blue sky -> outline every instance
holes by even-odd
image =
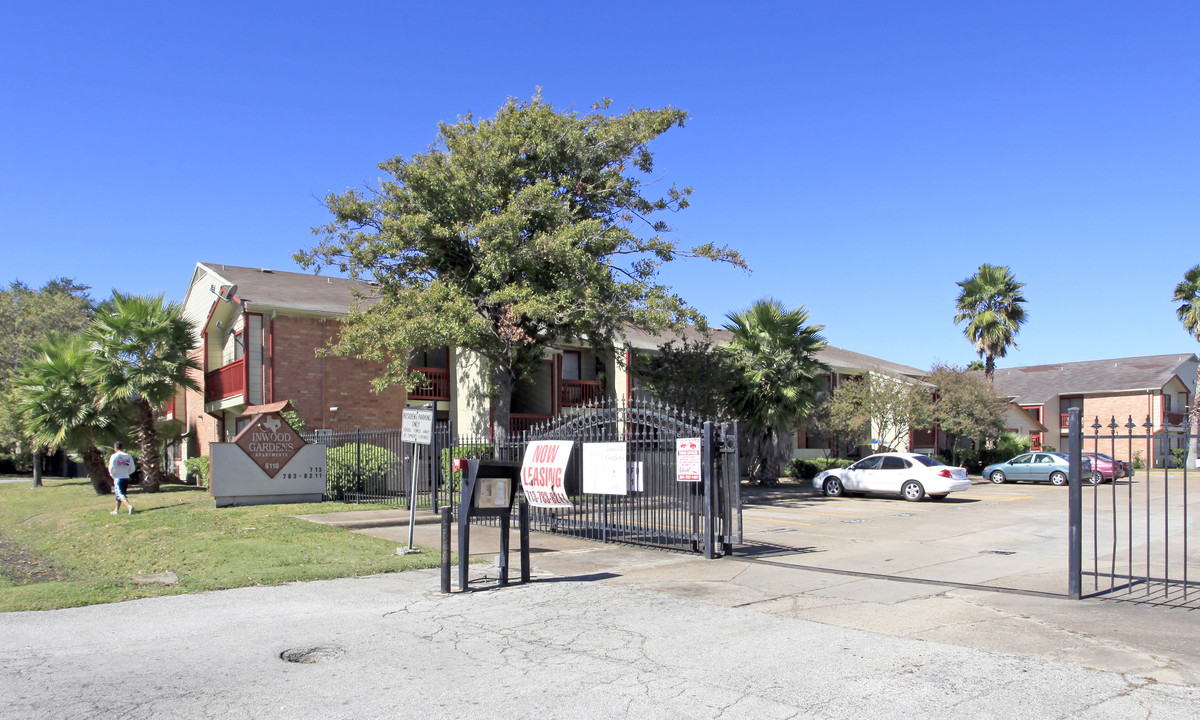
[[[328,219],[318,197],[377,180],[380,160],[425,150],[438,124],[466,112],[489,117],[507,96],[529,98],[538,86],[556,106],[583,109],[605,96],[616,108],[674,105],[692,113],[685,128],[671,130],[653,147],[663,180],[696,187],[691,207],[671,219],[681,245],[715,242],[742,250],[754,274],[693,260],[670,267],[662,277],[714,322],[768,294],[807,309],[834,345],[918,367],[975,359],[952,315],[959,282],[984,262],[1009,266],[1026,286],[1029,320],[1001,367],[1200,350],[1174,316],[1170,292],[1200,257],[1200,4],[1180,2],[826,2],[785,3],[403,3],[397,2],[9,3],[0,26],[0,279],[38,285],[55,276],[75,277],[103,297],[112,289],[182,298],[196,260],[295,271],[292,253],[315,243],[310,230]]]

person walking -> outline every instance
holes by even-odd
[[[108,462],[108,469],[115,481],[116,508],[109,514],[117,515],[123,502],[128,510],[128,514],[132,514],[134,508],[125,495],[129,479],[134,470],[135,465],[134,458],[124,451],[123,443],[118,441],[113,444],[114,451]]]

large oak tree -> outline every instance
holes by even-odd
[[[558,341],[583,340],[600,349],[615,348],[626,325],[655,332],[693,322],[703,325],[703,318],[657,278],[663,264],[681,257],[701,257],[746,266],[736,251],[708,244],[686,250],[664,235],[670,229],[660,215],[686,208],[691,188],[659,186],[649,142],[686,121],[687,112],[671,107],[611,113],[606,100],[587,114],[556,109],[538,94],[529,101],[508,100],[492,118],[461,117],[455,124],[441,124],[436,139],[426,152],[384,160],[379,166],[386,176],[377,186],[327,195],[325,202],[334,220],[313,231],[322,238],[314,248],[296,254],[305,267],[331,266],[348,275],[378,281],[378,297],[351,310],[332,352],[379,361],[386,366],[375,387],[415,380],[407,374],[407,354],[410,348],[450,346],[470,350],[485,359],[497,440],[507,433],[513,386],[518,375],[537,366],[548,346]]]

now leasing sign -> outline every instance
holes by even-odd
[[[573,508],[572,504],[566,493],[565,484],[565,472],[574,441],[531,441],[526,448],[521,469],[522,488],[526,499],[533,506],[547,508]]]

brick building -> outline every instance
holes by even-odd
[[[1086,433],[1097,418],[1105,428],[1114,419],[1122,426],[1131,419],[1138,426],[1134,434],[1144,434],[1144,423],[1150,422],[1152,432],[1157,432],[1166,425],[1181,426],[1196,392],[1195,383],[1198,359],[1195,354],[1176,354],[997,369],[993,378],[997,388],[1048,428],[1045,443],[1062,449],[1067,446],[1067,418],[1070,407],[1081,407]],[[1115,447],[1100,447],[1101,451],[1131,461],[1129,445],[1117,442]],[[1153,457],[1144,458],[1155,465],[1162,463],[1162,449],[1155,442]],[[1123,426],[1118,434],[1127,432]],[[1144,449],[1144,444],[1133,449]]]

